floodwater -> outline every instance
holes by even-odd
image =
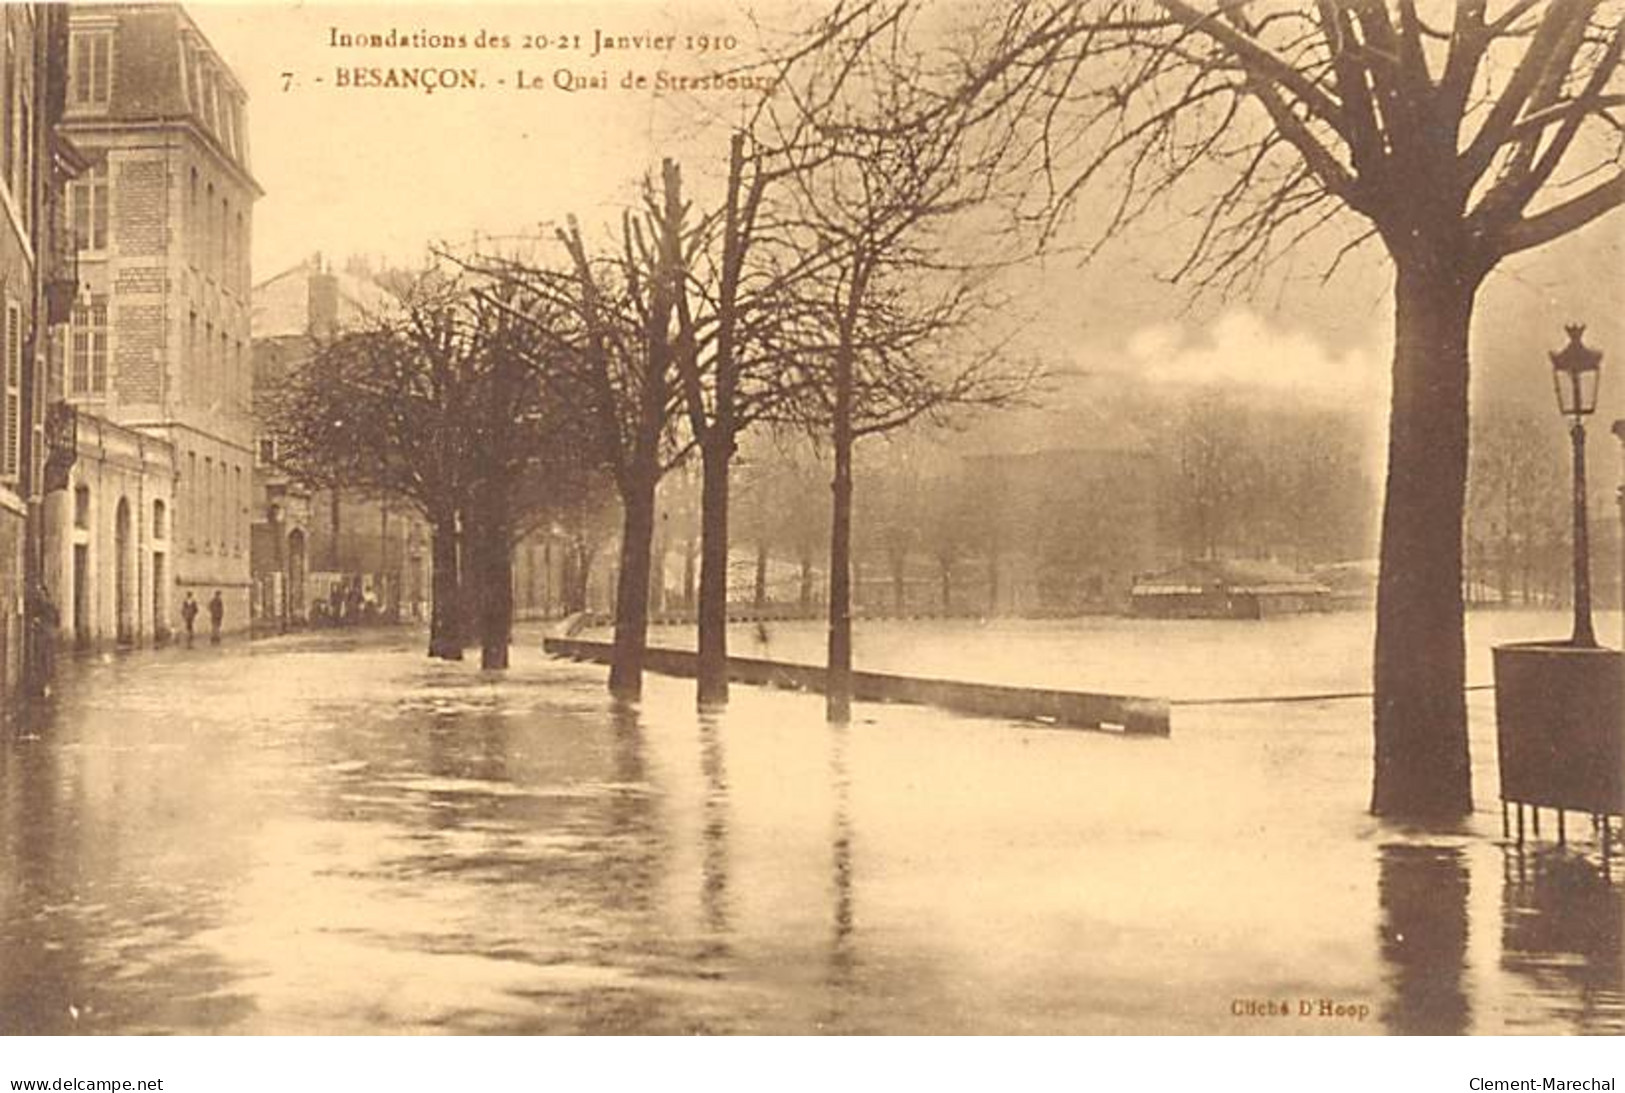
[[[1500,841],[1488,694],[1472,695],[1478,815],[1458,832],[1418,832],[1383,825],[1364,814],[1370,758],[1367,704],[1357,701],[1177,708],[1172,739],[1133,739],[951,716],[925,709],[860,705],[850,728],[826,727],[819,698],[739,687],[725,716],[694,714],[690,683],[651,676],[639,708],[616,708],[602,693],[603,669],[546,661],[528,631],[505,678],[424,659],[415,635],[311,636],[71,663],[52,712],[0,746],[0,1032],[455,1033],[919,1032],[1124,1033],[1625,1032],[1625,889],[1602,873],[1588,825],[1571,820],[1569,850]],[[1317,619],[1297,625],[1206,623],[1208,645],[1255,678],[1223,680],[1233,695],[1295,687],[1247,648],[1315,648]],[[1138,647],[1191,697],[1216,680],[1211,659],[1182,664],[1196,637],[1126,622],[1106,628],[1148,627],[1091,662],[1125,668]],[[1055,665],[1097,641],[1056,625],[993,640],[1008,662]],[[913,624],[859,638],[888,663],[974,643]],[[1081,672],[1069,685],[1104,690],[1145,690]]]

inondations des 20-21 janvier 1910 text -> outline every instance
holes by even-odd
[[[775,88],[772,73],[750,70],[740,37],[722,26],[705,29],[671,28],[577,27],[565,24],[530,31],[486,28],[327,27],[324,45],[335,53],[334,62],[309,71],[281,71],[282,90],[402,91],[423,94],[478,91],[541,92],[570,95],[614,92],[770,94]]]

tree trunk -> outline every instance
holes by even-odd
[[[696,541],[692,537],[687,539],[684,562],[682,604],[686,611],[696,611],[697,563],[698,551]]]
[[[899,618],[905,617],[907,610],[906,567],[906,555],[901,551],[894,550],[889,555],[889,563],[894,601],[893,608],[894,615]]]
[[[812,559],[808,550],[804,546],[799,559],[799,587],[798,601],[800,610],[803,615],[810,611],[813,601],[813,582]]]
[[[341,505],[340,490],[335,486],[330,492],[330,524],[331,536],[329,550],[328,567],[330,571],[337,572],[341,567],[340,539],[341,529]]]
[[[584,540],[577,538],[568,545],[563,559],[561,576],[563,604],[563,613],[567,615],[585,612],[588,606],[588,589],[590,578],[592,554]]]
[[[455,514],[447,513],[432,518],[432,604],[428,655],[439,659],[460,660],[463,656],[461,624],[461,585],[458,561],[458,540]]]
[[[727,606],[728,584],[730,463],[733,443],[717,441],[702,448],[701,553],[698,622],[697,702],[702,707],[726,704],[729,696],[727,665]]]
[[[940,580],[941,609],[944,616],[950,615],[952,611],[952,563],[945,559],[939,561]]]
[[[834,439],[834,473],[832,483],[832,516],[829,584],[829,612],[828,659],[826,677],[826,716],[830,722],[843,723],[850,721],[852,690],[851,577],[852,457],[850,363],[843,383],[838,369]]]
[[[766,541],[758,541],[755,563],[753,598],[753,606],[758,609],[763,608],[767,602],[768,596],[768,574],[769,550]]]
[[[1396,332],[1387,476],[1378,584],[1374,679],[1375,766],[1371,809],[1376,815],[1451,819],[1471,811],[1471,786],[1464,690],[1465,660],[1462,590],[1462,539],[1468,452],[1468,336],[1477,281],[1462,281],[1446,260],[1399,259],[1396,287]]]
[[[991,617],[999,614],[1000,579],[1000,556],[996,551],[990,553],[988,559],[988,598],[986,614]]]
[[[634,700],[641,697],[643,662],[647,639],[648,605],[655,517],[657,473],[640,473],[623,500],[623,519],[619,571],[616,582],[615,628],[609,690],[617,698]]]
[[[477,607],[477,626],[481,648],[481,668],[488,670],[505,670],[509,664],[513,609],[513,550],[502,502],[488,502],[481,506],[484,510],[468,531],[471,566],[479,592]]]
[[[667,543],[663,528],[663,523],[657,511],[654,523],[659,532],[652,538],[650,568],[650,577],[648,585],[648,609],[651,616],[663,614],[666,606],[665,595],[665,560],[667,552]]]

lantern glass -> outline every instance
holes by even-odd
[[[1565,327],[1571,342],[1561,350],[1550,354],[1557,400],[1562,414],[1577,418],[1594,413],[1597,404],[1602,354],[1584,345],[1582,341],[1584,326],[1576,324]]]
[[[1600,381],[1600,369],[1593,368],[1578,373],[1577,384],[1579,391],[1579,400],[1577,412],[1580,416],[1593,414],[1597,406]]]
[[[1554,370],[1554,384],[1560,411],[1563,415],[1572,417],[1587,416],[1594,412],[1597,404],[1600,373],[1596,368],[1573,371]]]

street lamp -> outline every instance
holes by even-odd
[[[1573,450],[1573,514],[1574,624],[1571,646],[1594,649],[1597,645],[1591,619],[1584,418],[1595,411],[1600,375],[1601,353],[1582,344],[1584,324],[1571,324],[1564,327],[1571,341],[1560,351],[1549,353],[1554,372],[1554,381],[1560,412],[1573,420],[1570,433]]]

